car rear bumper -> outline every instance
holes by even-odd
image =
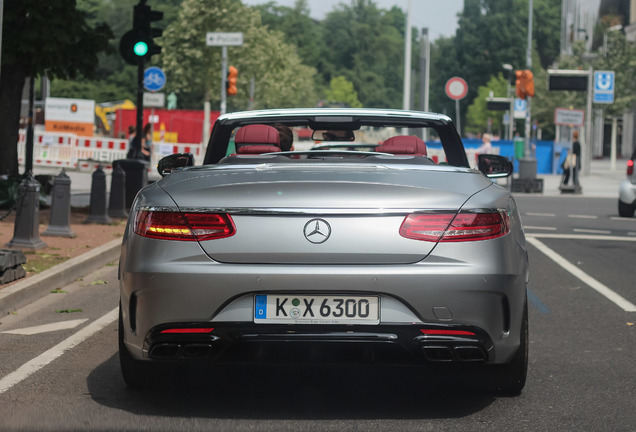
[[[270,362],[277,363],[347,363],[420,364],[428,362],[435,363],[489,363],[493,361],[493,344],[486,332],[474,327],[459,326],[383,325],[371,328],[367,326],[293,326],[293,331],[289,325],[253,325],[241,323],[224,323],[205,334],[171,334],[161,333],[167,329],[188,327],[195,328],[209,327],[210,323],[171,323],[153,328],[145,337],[143,345],[144,358],[157,361],[210,361],[220,363],[255,362],[264,363]],[[424,334],[423,330],[431,330],[436,333],[448,330],[457,334]]]

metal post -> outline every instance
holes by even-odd
[[[29,78],[29,98],[28,119],[26,135],[25,164],[25,176],[31,176],[33,171],[34,129],[33,126],[33,117],[34,95],[34,79],[31,75]]]
[[[405,46],[404,75],[403,98],[403,109],[407,110],[411,108],[410,103],[411,79],[410,80],[411,70],[411,5],[412,1],[409,0],[408,6],[407,17],[405,27]]]
[[[222,73],[221,88],[221,104],[220,108],[221,114],[225,114],[227,107],[227,88],[226,90],[227,82],[228,61],[227,58],[227,46],[223,44],[222,49],[222,68],[221,75]]]
[[[533,0],[529,0],[528,23],[527,48],[526,57],[526,65],[529,70],[532,70],[532,36],[533,14]],[[527,107],[525,123],[525,134],[524,157],[532,157],[530,150],[530,142],[531,120],[531,96],[526,97],[527,103]]]
[[[613,115],[612,120],[611,140],[610,157],[610,166],[612,171],[616,170],[617,143],[617,117]]]
[[[459,101],[457,98],[455,101],[456,118],[457,126],[457,131],[461,138],[461,123],[460,110]]]
[[[581,146],[583,164],[581,165],[582,169],[579,175],[583,175],[586,176],[590,174],[592,145],[592,111],[593,89],[593,79],[594,75],[591,63],[588,70],[588,88],[586,112],[586,123],[584,137],[580,137],[582,145]]]
[[[144,61],[143,57],[139,57],[138,61],[137,88],[137,104],[135,137],[133,141],[133,147],[132,158],[139,159],[143,158],[141,150],[142,146],[143,120],[143,111],[144,107],[143,102],[143,96],[144,90],[143,86],[144,74]]]

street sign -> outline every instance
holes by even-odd
[[[594,71],[594,86],[593,103],[614,103],[615,74],[614,71]]]
[[[226,33],[228,32],[208,32],[206,35],[206,46],[239,46],[243,45],[243,32]]]
[[[145,69],[144,74],[144,87],[147,91],[154,92],[161,90],[165,86],[166,80],[166,76],[162,69],[156,66],[152,66]]]
[[[157,108],[164,107],[165,103],[165,93],[144,92],[143,97],[143,103],[144,107]]]
[[[613,71],[594,71],[594,92],[614,92],[614,87],[615,75]]]
[[[448,97],[455,100],[460,100],[464,98],[467,94],[468,90],[468,86],[465,80],[459,77],[451,77],[447,82],[445,86],[445,90]]]
[[[584,124],[584,110],[573,109],[557,108],[555,111],[555,118],[554,122],[556,125],[577,126],[582,127]]]
[[[514,107],[514,114],[513,118],[518,119],[524,119],[526,116],[527,106],[527,102],[525,99],[515,98]]]
[[[593,96],[593,102],[596,103],[610,103],[608,104],[614,103],[614,94],[612,93],[594,93]]]

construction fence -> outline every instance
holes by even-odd
[[[129,146],[128,140],[105,137],[86,137],[68,133],[34,132],[33,165],[37,166],[65,168],[69,170],[94,171],[100,164],[104,170],[112,170],[113,161],[126,158]],[[196,162],[200,162],[204,156],[200,144],[172,143],[153,142],[152,147],[150,166],[149,170],[153,170],[159,160],[164,156],[175,153],[193,153]],[[18,144],[18,156],[19,164],[25,164],[26,144],[26,132],[21,129]]]

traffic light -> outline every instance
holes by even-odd
[[[516,93],[518,97],[525,100],[528,96],[533,97],[535,93],[534,88],[534,82],[533,75],[532,71],[525,69],[527,70],[519,70],[515,71],[516,81]]]
[[[161,53],[161,47],[154,42],[154,37],[160,37],[163,32],[161,29],[151,28],[151,22],[163,19],[163,12],[159,11],[153,11],[149,6],[145,5],[145,0],[140,0],[140,3],[134,6],[133,19],[133,29],[124,34],[120,41],[120,53],[126,62],[133,65],[138,64],[140,59],[149,59],[152,55]]]
[[[228,71],[226,87],[227,94],[232,96],[237,94],[237,85],[238,69],[233,66],[229,66]]]

